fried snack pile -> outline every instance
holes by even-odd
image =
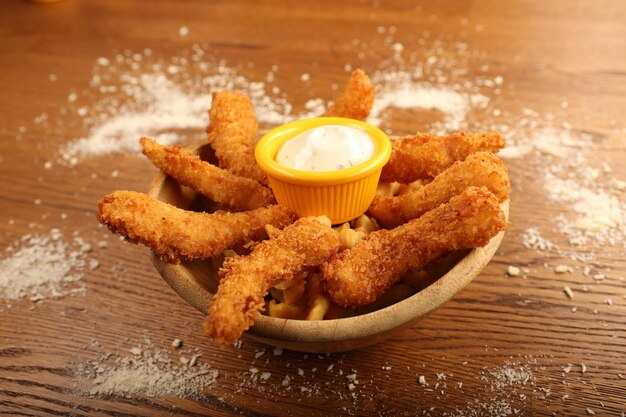
[[[236,175],[246,177],[267,185],[267,179],[265,175],[257,164],[254,155],[254,146],[258,130],[258,125],[252,103],[247,97],[237,93],[226,91],[212,94],[212,107],[209,112],[210,123],[207,129],[208,142],[215,151],[220,167],[225,169]]]
[[[320,271],[313,271],[300,275],[289,282],[283,282],[271,288],[270,293],[272,298],[267,305],[267,312],[269,316],[278,318],[306,320],[336,319],[353,315],[353,311],[345,309],[331,302],[324,290],[320,278]],[[366,215],[363,215],[353,221],[354,229],[349,223],[345,223],[333,229],[338,233],[341,243],[341,250],[349,249],[354,246],[367,234],[378,229],[376,223]],[[410,294],[406,291],[402,299]],[[384,298],[381,303],[388,302]],[[414,292],[412,286],[409,292]]]
[[[393,228],[420,216],[446,202],[470,186],[486,187],[497,197],[499,202],[506,201],[510,192],[510,183],[506,167],[499,159],[489,152],[479,152],[469,156],[465,161],[457,161],[452,166],[435,177],[433,181],[416,190],[395,197],[381,196],[376,196],[367,213],[385,228]]]
[[[282,228],[293,222],[293,214],[283,206],[273,205],[246,212],[234,213],[221,211],[210,213],[186,211],[152,198],[145,194],[131,191],[116,191],[102,198],[98,205],[99,211],[98,220],[114,232],[120,234],[133,243],[142,243],[151,249],[165,261],[177,263],[182,259],[210,259],[218,256],[225,250],[252,240],[260,240],[267,237],[266,225]]]
[[[259,243],[248,256],[227,258],[219,272],[221,278],[218,290],[209,305],[205,329],[208,335],[219,343],[234,343],[256,320],[264,306],[264,297],[270,288],[282,282],[288,282],[305,271],[319,266],[327,260],[340,249],[341,243],[338,234],[330,228],[330,222],[327,218],[321,221],[315,218],[302,218],[282,231],[270,228],[270,239]]]
[[[159,170],[229,211],[196,212],[175,207],[144,194],[130,191],[115,191],[100,200],[98,220],[133,243],[143,243],[166,262],[199,259],[219,264],[225,259],[219,272],[220,284],[209,305],[205,331],[217,343],[233,343],[264,313],[276,318],[310,320],[334,319],[369,312],[405,299],[432,282],[430,270],[455,251],[483,246],[507,226],[499,204],[509,199],[510,183],[506,167],[493,153],[504,147],[503,137],[497,132],[467,134],[460,132],[444,136],[421,134],[402,138],[393,143],[391,159],[383,169],[377,195],[367,213],[352,221],[332,228],[327,217],[295,219],[295,214],[275,203],[274,197],[267,185],[267,178],[255,162],[254,147],[258,126],[250,99],[239,94],[226,91],[213,94],[207,143],[215,150],[219,168],[178,146],[163,146],[150,139],[141,139],[142,151]],[[357,69],[351,75],[342,93],[324,115],[365,120],[372,107],[374,89],[365,73]]]
[[[143,154],[147,156],[155,166],[181,184],[190,187],[219,205],[234,211],[240,211],[251,210],[276,203],[274,197],[270,189],[249,178],[238,176],[202,160],[196,155],[191,154],[178,145],[169,147],[161,145],[149,138],[140,139]]]
[[[334,259],[322,266],[322,280],[328,293],[333,301],[343,307],[354,307],[366,305],[374,301],[388,288],[397,281],[410,269],[420,269],[441,256],[451,251],[483,246],[507,225],[503,214],[500,209],[497,198],[486,188],[469,187],[459,195],[451,198],[449,202],[430,211],[419,218],[390,230],[380,230],[370,234],[351,249],[341,253]]]
[[[380,182],[398,182],[407,184],[416,180],[433,178],[457,161],[463,160],[471,154],[482,151],[495,153],[504,147],[504,140],[498,132],[488,132],[469,134],[459,132],[444,136],[439,136],[428,134],[419,134],[402,138],[392,143],[392,153],[389,161],[382,171]]]

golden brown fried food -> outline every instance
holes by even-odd
[[[275,203],[275,199],[270,189],[261,185],[256,181],[245,177],[238,176],[202,160],[196,155],[190,153],[179,146],[164,146],[149,138],[140,139],[144,154],[152,161],[155,166],[165,173],[171,176],[179,183],[193,189],[221,206],[237,211],[251,210]]]
[[[225,91],[213,94],[211,108],[209,112],[210,121],[207,129],[208,137],[208,142],[215,151],[220,167],[226,169],[234,174],[256,180],[267,186],[267,179],[265,175],[257,164],[254,155],[255,142],[258,129],[258,125],[252,103],[248,98],[238,93]]]
[[[252,211],[236,213],[223,212],[207,213],[186,211],[152,198],[145,194],[131,191],[115,191],[102,199],[99,203],[98,220],[113,232],[118,233],[134,243],[142,243],[150,248],[165,261],[177,263],[182,259],[206,259],[218,256],[226,249],[254,240],[260,240],[267,237],[265,227],[268,223],[280,229],[293,222],[293,214],[286,208],[276,205],[260,208]]]
[[[486,188],[470,187],[447,203],[410,222],[391,230],[379,230],[368,235],[353,248],[340,253],[333,259],[322,266],[322,277],[326,290],[333,301],[341,306],[348,307],[364,306],[374,301],[410,269],[419,270],[432,261],[450,251],[483,246],[487,244],[492,237],[505,228],[506,224],[504,213],[500,209],[497,198]]]
[[[288,281],[299,275],[304,271],[319,266],[340,249],[340,240],[338,235],[330,226],[330,222],[323,224],[316,218],[302,218],[280,232],[272,231],[270,240],[263,241],[255,247],[250,255],[226,260],[220,272],[221,280],[217,292],[210,301],[205,328],[207,334],[219,343],[233,343],[255,322],[263,308],[265,295],[271,287],[281,282]]]
[[[362,70],[358,69],[353,71],[342,93],[331,107],[326,112],[323,116],[332,117],[341,117],[362,120],[368,116],[372,108],[374,96],[374,88],[368,77]]]
[[[467,134],[463,132],[459,132],[444,136],[439,136],[428,134],[419,134],[402,138],[392,143],[392,153],[390,159],[381,172],[380,182],[393,182],[410,183],[419,179],[433,178],[457,161],[466,159],[470,154],[482,151],[497,153],[504,145],[504,140],[498,132],[487,132]]]
[[[507,199],[510,192],[510,182],[507,169],[497,157],[487,152],[479,152],[469,156],[465,161],[458,161],[440,174],[431,182],[414,191],[394,197],[384,196],[376,196],[368,210],[368,214],[377,220],[380,225],[386,228],[393,228],[412,219],[416,218],[446,202],[470,186],[486,187],[502,202]]]

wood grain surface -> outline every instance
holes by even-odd
[[[473,283],[415,327],[380,345],[343,354],[309,355],[286,351],[277,357],[260,344],[246,340],[240,348],[215,346],[201,333],[203,317],[177,296],[155,271],[144,249],[118,240],[96,224],[96,201],[114,189],[146,190],[156,170],[139,155],[108,155],[85,159],[73,167],[56,163],[61,145],[88,134],[88,126],[60,110],[68,105],[68,94],[76,91],[85,107],[96,97],[87,93],[96,59],[150,48],[154,57],[168,59],[198,43],[212,56],[225,61],[250,80],[264,80],[274,64],[279,66],[275,82],[298,110],[312,97],[333,98],[332,85],[345,81],[347,63],[373,74],[389,54],[390,45],[380,40],[393,31],[393,41],[403,45],[403,55],[426,60],[429,50],[439,49],[439,59],[457,60],[468,78],[481,74],[506,79],[500,92],[490,97],[501,112],[498,124],[516,126],[528,107],[593,138],[594,146],[579,149],[589,161],[607,162],[614,178],[626,180],[626,31],[624,2],[460,1],[426,2],[349,1],[345,2],[161,1],[65,0],[47,5],[24,1],[6,0],[0,14],[0,248],[9,247],[27,233],[45,234],[57,227],[68,237],[77,232],[95,248],[88,256],[99,261],[100,267],[85,274],[86,294],[33,302],[29,300],[0,300],[0,414],[17,416],[46,415],[216,415],[276,416],[361,415],[505,415],[507,403],[512,415],[622,415],[626,410],[626,259],[623,241],[598,246],[587,266],[607,277],[599,281],[581,273],[584,264],[558,252],[528,249],[521,243],[524,230],[535,227],[563,249],[568,247],[555,218],[573,211],[567,204],[549,201],[539,174],[542,162],[528,156],[506,160],[512,179],[511,226],[496,257]],[[220,371],[217,383],[197,399],[157,396],[90,396],[84,393],[85,378],[76,375],[76,369],[104,352],[124,354],[147,339],[176,357],[169,344],[176,338],[204,353],[200,360]],[[427,128],[439,115],[433,111],[394,111],[383,126],[397,135]],[[510,368],[531,370],[527,383],[498,384],[498,372]],[[250,367],[272,374],[267,382],[251,383]],[[471,127],[491,123],[483,113],[467,116]],[[506,276],[508,265],[528,269],[516,277]],[[572,273],[555,274],[554,265],[572,265]],[[356,374],[359,384],[350,391],[346,375]],[[459,59],[459,42],[471,52]],[[574,299],[563,294],[564,285],[574,289]],[[292,378],[289,391],[281,382],[287,374]],[[107,239],[108,249],[98,248],[97,242]],[[187,36],[179,36],[182,25],[190,29]],[[312,76],[305,84],[300,78],[305,72]],[[427,385],[417,382],[424,375]]]

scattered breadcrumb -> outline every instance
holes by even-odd
[[[537,228],[529,228],[524,231],[522,237],[522,242],[524,247],[531,249],[542,251],[551,250],[555,248],[554,244],[550,240],[543,238]]]
[[[194,367],[197,363],[198,359],[203,355],[200,353],[198,354],[193,355],[189,361],[189,365],[190,367]]]
[[[66,240],[62,232],[58,229],[51,229],[49,233],[42,236],[27,234],[4,250],[4,259],[0,260],[0,295],[7,300],[14,300],[29,297],[35,301],[39,301],[49,297],[60,298],[67,295],[82,294],[86,292],[85,286],[79,282],[83,277],[87,268],[95,269],[98,265],[95,260],[88,260],[87,255],[91,250],[91,246],[84,241],[78,234],[74,234],[71,240]]]
[[[554,272],[560,274],[572,272],[572,268],[566,265],[562,265],[562,264],[554,267]]]
[[[164,351],[155,347],[149,340],[144,345],[128,349],[133,356],[127,356],[110,352],[100,352],[95,359],[82,362],[74,367],[74,373],[82,379],[76,388],[92,396],[110,395],[130,398],[138,395],[155,396],[170,396],[198,398],[202,397],[202,390],[209,387],[215,386],[219,372],[206,363],[196,366],[193,371],[186,364],[183,356],[179,357],[179,361],[175,361]],[[180,361],[181,365],[175,363]]]
[[[520,273],[520,269],[517,267],[510,265],[509,267],[508,265],[507,274],[510,276],[518,276]]]

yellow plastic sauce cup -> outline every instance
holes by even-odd
[[[272,130],[262,137],[256,146],[255,155],[257,162],[268,177],[270,186],[278,203],[293,210],[299,217],[324,215],[330,218],[333,224],[342,223],[357,217],[365,212],[373,200],[382,168],[389,160],[391,153],[391,144],[387,135],[375,126],[357,120],[334,117],[322,117],[291,122]],[[302,132],[322,125],[340,125],[360,129],[370,136],[375,146],[374,154],[369,160],[353,167],[334,171],[317,172],[303,171],[289,168],[277,163],[275,159],[278,151],[285,142]]]

